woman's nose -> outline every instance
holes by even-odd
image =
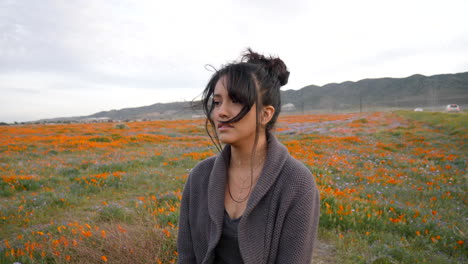
[[[222,118],[225,118],[229,116],[228,112],[228,108],[226,104],[227,103],[221,103],[221,104],[218,109],[218,116]]]

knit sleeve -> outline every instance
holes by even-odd
[[[277,256],[276,263],[303,264],[310,264],[319,221],[320,208],[319,193],[315,185],[314,188],[304,194],[287,213],[281,234],[279,247]]]
[[[177,242],[178,258],[178,263],[196,263],[195,252],[194,254],[193,243],[191,236],[191,232],[189,218],[190,182],[191,177],[189,176],[184,189],[181,202],[180,211],[179,221]]]

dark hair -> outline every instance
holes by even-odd
[[[226,87],[229,97],[234,100],[240,102],[243,106],[240,112],[233,118],[224,122],[229,123],[233,123],[242,119],[250,110],[255,103],[257,110],[256,134],[255,143],[258,141],[259,114],[262,107],[271,105],[275,108],[275,112],[272,118],[266,126],[267,132],[274,127],[281,109],[280,87],[288,83],[289,73],[285,64],[280,58],[266,57],[255,52],[249,48],[242,56],[240,61],[224,65],[221,69],[216,71],[212,76],[203,92],[202,99],[202,104],[206,117],[205,128],[208,134],[219,150],[221,150],[221,146],[216,134],[214,127],[214,122],[211,116],[214,106],[211,102],[215,87],[217,83],[222,77],[226,77]],[[208,126],[208,123],[210,122],[213,135]]]

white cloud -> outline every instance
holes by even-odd
[[[28,120],[47,117],[88,114],[98,111],[184,99],[189,100],[202,90],[211,73],[204,68],[204,64],[220,65],[238,58],[241,51],[249,46],[258,51],[280,56],[291,70],[290,83],[283,89],[297,89],[310,84],[322,85],[331,82],[356,81],[363,78],[404,77],[417,73],[428,75],[466,71],[468,64],[468,19],[464,13],[468,8],[466,1],[373,1],[369,0],[343,1],[241,1],[116,1],[5,1],[0,4],[0,67],[1,113],[0,120]]]

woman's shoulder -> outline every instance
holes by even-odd
[[[202,161],[197,164],[190,170],[189,177],[190,181],[194,181],[196,182],[201,180],[201,179],[209,177],[215,162],[217,156],[212,156]]]
[[[282,163],[281,174],[287,174],[288,181],[310,183],[310,182],[314,183],[312,174],[308,168],[300,161],[296,159],[291,155],[286,147],[273,135],[269,133],[269,143],[273,150],[272,155],[275,156],[273,159],[278,159],[278,162]]]
[[[205,170],[209,168],[212,168],[217,157],[217,155],[213,156],[212,156],[205,159],[196,164],[191,171],[194,171]]]
[[[316,188],[315,180],[309,168],[307,167],[300,161],[291,156],[289,156],[285,163],[281,172],[283,180],[287,181],[287,185],[291,186],[306,192],[311,190],[315,190]]]

